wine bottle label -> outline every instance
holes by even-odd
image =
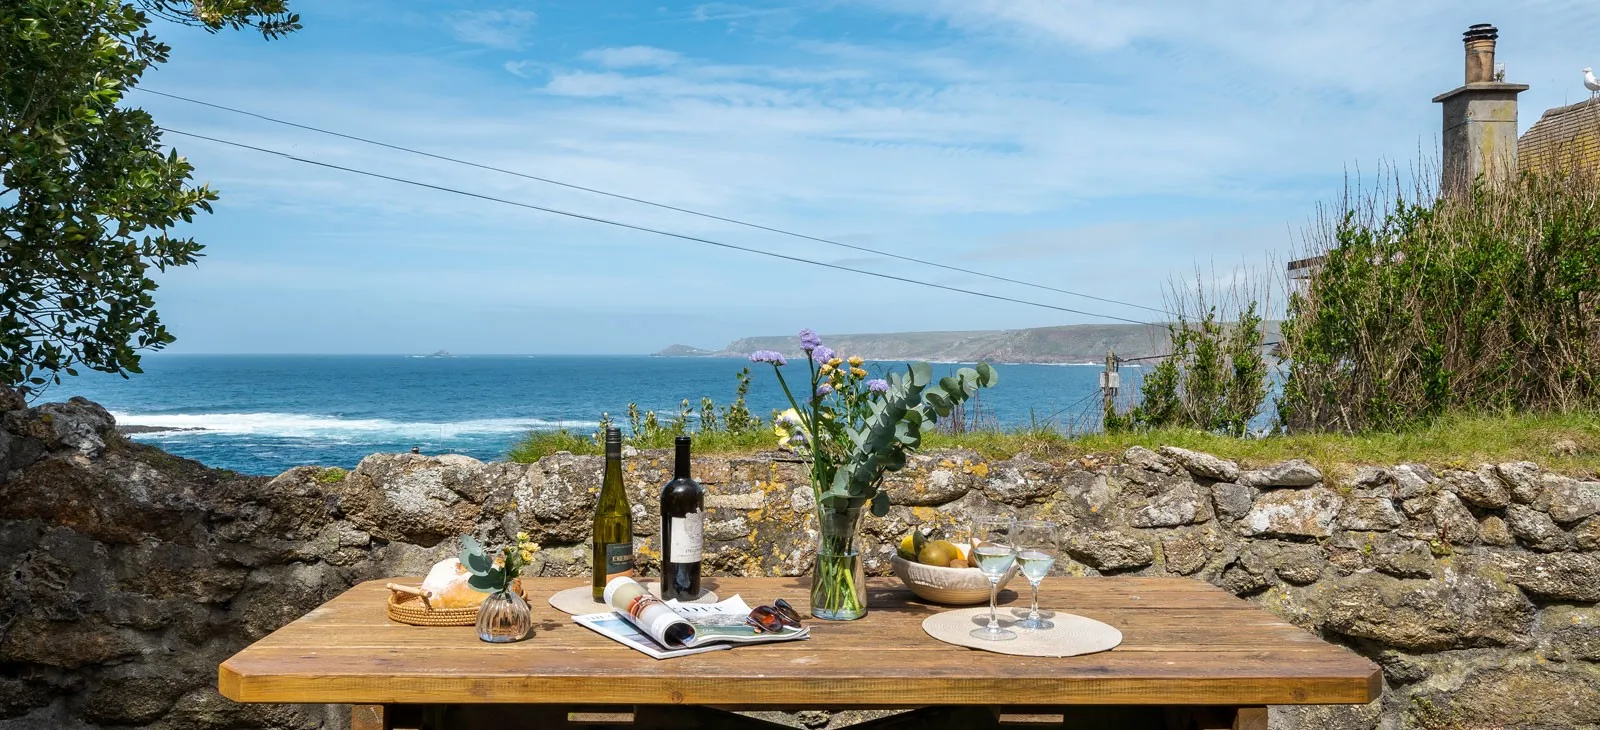
[[[619,576],[633,576],[635,567],[632,543],[605,543],[604,550],[607,582]]]
[[[704,511],[694,511],[683,517],[670,517],[671,546],[668,551],[667,561],[674,563],[699,563],[702,559],[703,529]]]

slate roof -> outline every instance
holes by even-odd
[[[1519,172],[1550,167],[1568,168],[1579,165],[1600,169],[1600,98],[1548,110],[1518,141],[1517,154]]]

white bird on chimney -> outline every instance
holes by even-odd
[[[1600,95],[1600,79],[1597,79],[1591,68],[1587,67],[1583,69],[1584,77],[1584,84],[1587,89],[1591,91],[1591,99]]]

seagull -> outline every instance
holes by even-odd
[[[1597,79],[1591,68],[1587,67],[1583,69],[1584,77],[1584,84],[1587,89],[1591,91],[1591,99],[1600,95],[1600,79]]]

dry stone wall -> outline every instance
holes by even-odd
[[[893,543],[913,526],[949,532],[976,515],[999,513],[1055,519],[1067,527],[1062,573],[1186,576],[1216,584],[1376,661],[1385,672],[1385,697],[1367,706],[1272,708],[1273,728],[1467,728],[1600,726],[1600,483],[1590,475],[1560,475],[1523,462],[1446,468],[1404,464],[1325,475],[1302,460],[1250,468],[1200,452],[1138,449],[1055,464],[1022,456],[996,462],[962,450],[920,455],[887,482],[893,509],[863,526],[870,571],[887,574]],[[524,529],[547,547],[531,570],[547,575],[585,575],[587,530],[602,471],[599,458],[559,454],[535,464],[483,463],[460,456],[372,455],[347,475],[309,466],[273,478],[239,477],[122,440],[104,409],[76,400],[30,408],[12,400],[0,404],[0,728],[334,728],[342,724],[340,708],[235,705],[215,694],[215,666],[228,655],[361,580],[423,571],[465,532],[496,539]],[[695,471],[708,488],[707,566],[716,575],[763,575],[804,573],[812,560],[812,504],[803,464],[779,454],[696,459]],[[668,453],[631,453],[625,469],[641,556],[654,566],[655,491],[668,477]]]

